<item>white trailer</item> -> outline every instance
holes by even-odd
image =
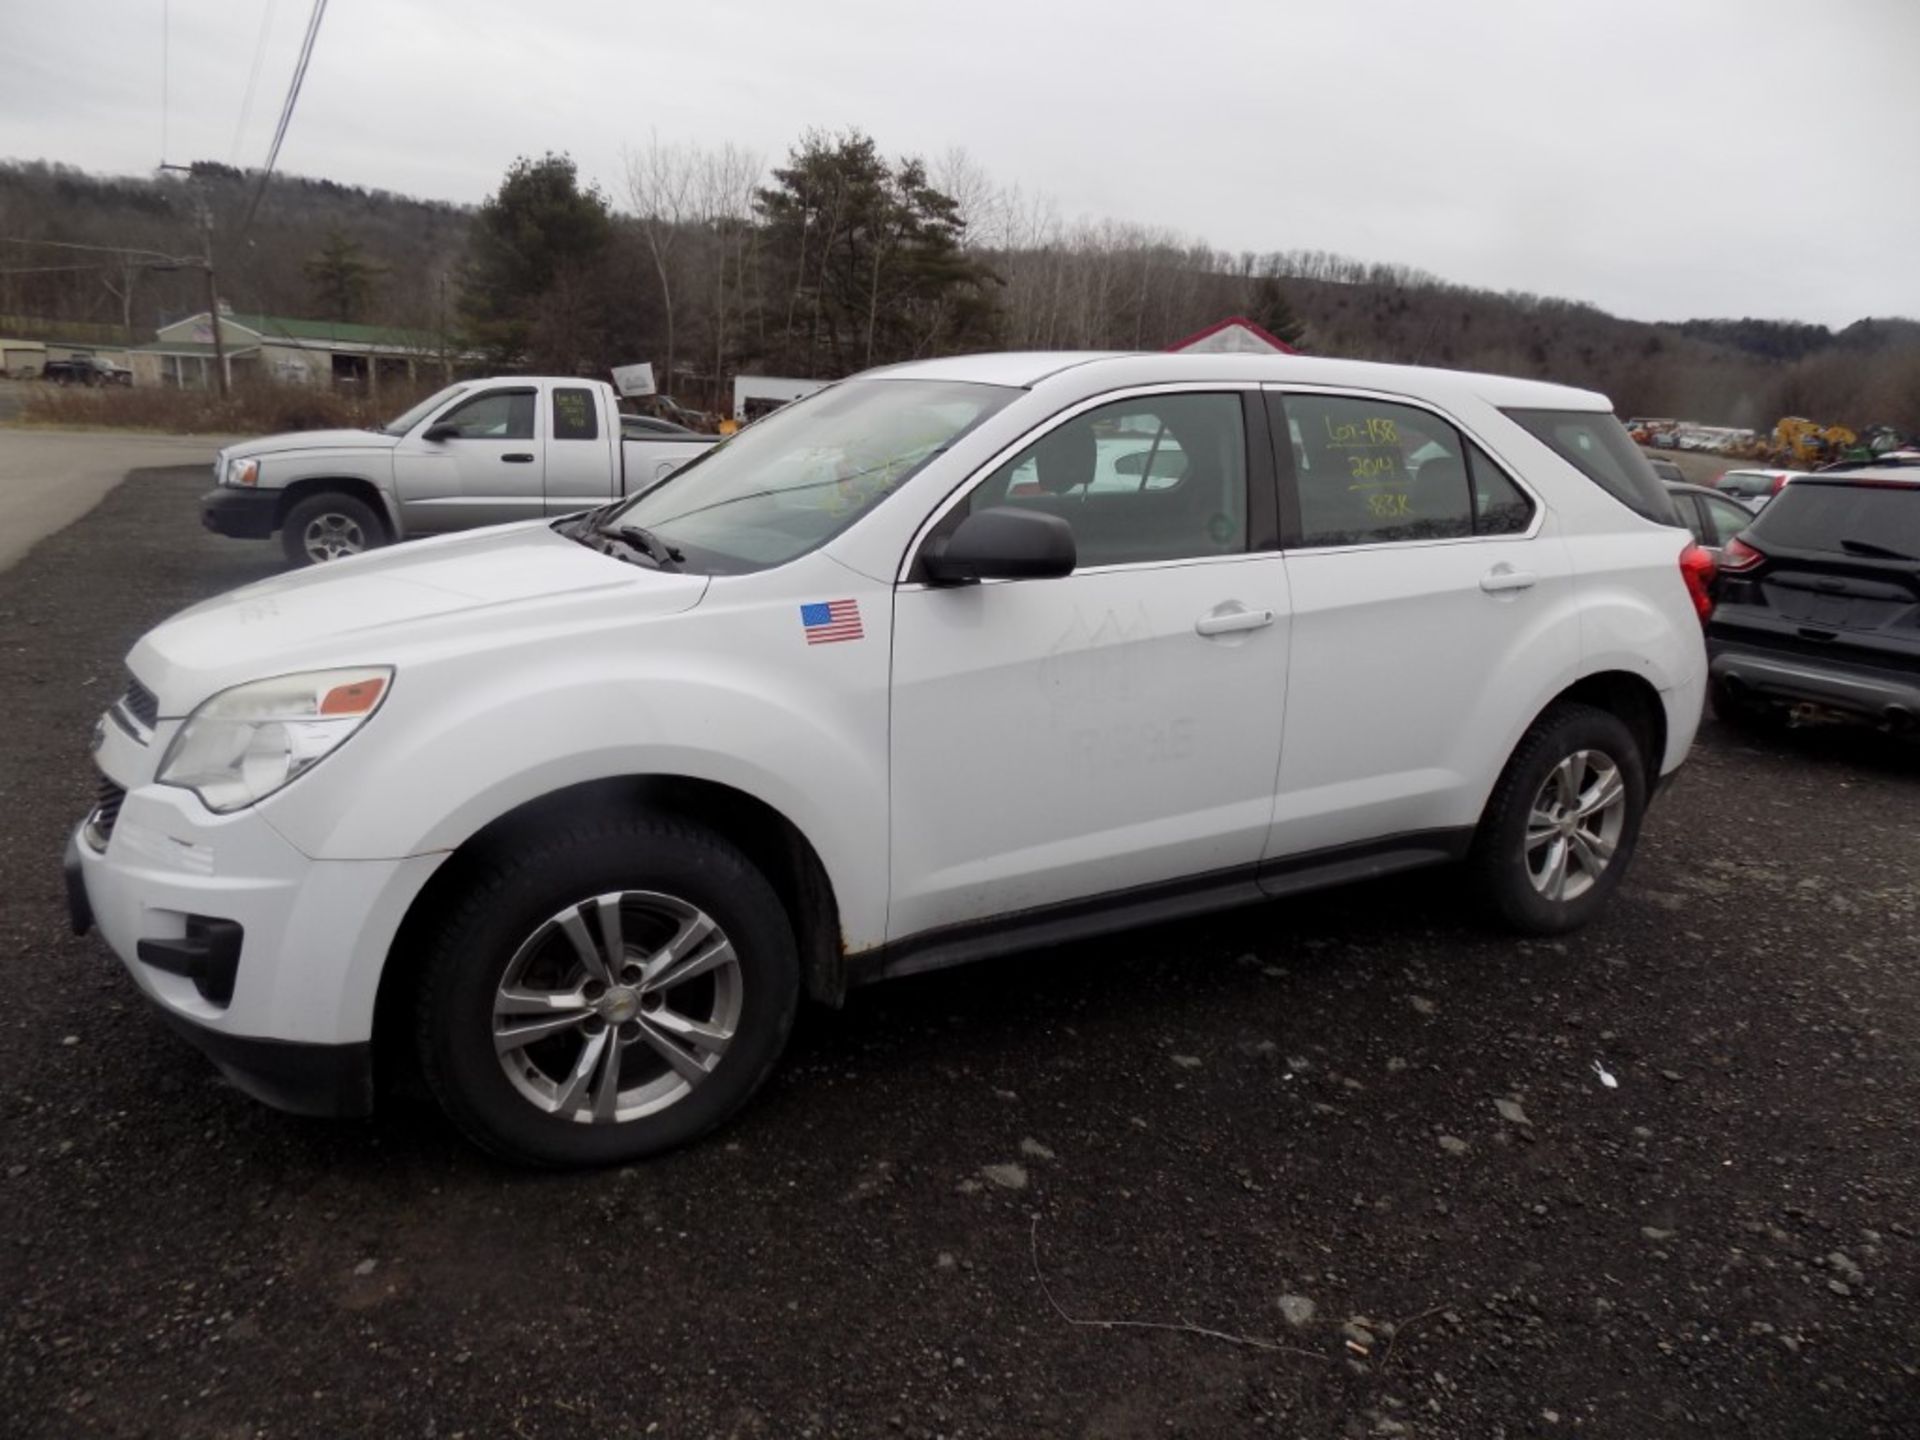
[[[743,425],[781,406],[816,392],[830,382],[818,380],[760,376],[738,376],[734,382],[732,420]]]

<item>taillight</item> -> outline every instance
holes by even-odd
[[[1779,473],[1774,478],[1768,495],[1777,495],[1789,481],[1790,477],[1789,473]]]
[[[1705,624],[1713,609],[1711,589],[1716,572],[1716,564],[1712,555],[1698,544],[1691,543],[1680,553],[1679,562],[1682,577],[1701,623]]]
[[[1736,536],[1728,540],[1722,549],[1718,568],[1722,571],[1735,573],[1753,569],[1766,558],[1763,552]]]

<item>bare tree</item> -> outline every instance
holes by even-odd
[[[975,250],[992,250],[1006,243],[1007,191],[996,185],[986,171],[963,147],[951,146],[930,166],[930,179],[935,188],[953,200],[964,228],[967,244]]]
[[[640,223],[661,288],[665,327],[664,388],[671,389],[675,377],[676,343],[674,295],[676,272],[673,256],[695,198],[699,153],[677,145],[663,145],[654,133],[644,151],[624,154],[629,201]]]
[[[718,405],[728,363],[730,337],[743,318],[746,289],[746,259],[752,227],[752,204],[763,173],[761,157],[728,142],[715,150],[695,153],[692,211],[703,272],[701,290],[712,360],[711,403]]]

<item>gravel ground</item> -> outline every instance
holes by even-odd
[[[1919,759],[1866,737],[1813,733],[1758,746],[1712,727],[1652,816],[1632,880],[1600,924],[1560,943],[1519,943],[1475,930],[1439,873],[880,987],[806,1018],[768,1092],[723,1136],[643,1168],[554,1179],[507,1171],[465,1148],[422,1100],[405,1096],[364,1125],[293,1120],[245,1100],[147,1013],[99,940],[65,933],[57,857],[91,790],[85,740],[135,635],[179,605],[270,571],[273,552],[198,531],[195,471],[142,475],[0,578],[0,680],[15,702],[0,840],[0,942],[13,961],[0,1064],[0,1381],[10,1434],[44,1436],[1534,1436],[1910,1436],[1920,1432],[1920,977]]]
[[[0,572],[6,569],[41,539],[81,519],[135,467],[200,465],[202,478],[208,474],[216,451],[228,438],[158,435],[127,431],[88,432],[0,427]],[[0,418],[4,418],[4,394],[0,394]]]

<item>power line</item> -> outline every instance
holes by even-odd
[[[25,237],[0,236],[0,243],[33,246],[126,256],[141,256],[170,263],[198,264],[198,260],[184,259],[161,252],[136,247],[103,245]]]
[[[274,168],[294,111],[326,8],[327,0],[315,0],[300,52],[263,170],[238,232],[237,239],[243,239],[249,230]]]
[[[230,157],[231,163],[237,164],[245,128],[250,115],[267,40],[270,33],[275,6],[274,0],[266,0],[261,13],[261,22],[235,131]]]
[[[83,264],[52,266],[18,267],[0,267],[0,274],[9,275],[20,275],[103,271],[115,268],[106,262],[96,262],[91,264]]]
[[[163,0],[162,55],[162,127],[161,162],[164,167],[168,149],[170,59],[170,0]]]

